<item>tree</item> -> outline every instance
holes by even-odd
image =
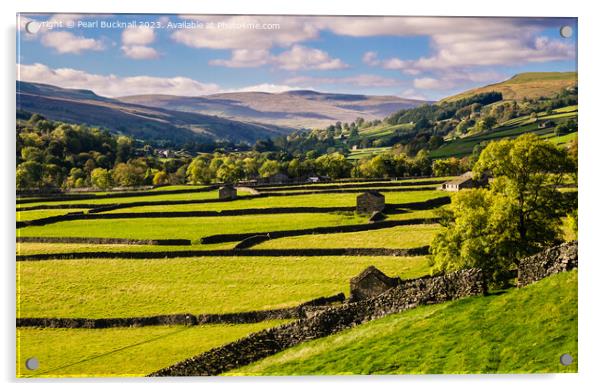
[[[18,189],[37,188],[40,186],[43,174],[43,166],[39,163],[35,161],[27,161],[22,163],[17,167],[16,174],[16,184]]]
[[[133,148],[133,141],[131,138],[124,136],[120,136],[117,138],[116,157],[116,162],[126,162],[131,155]]]
[[[488,172],[494,176],[491,188],[494,193],[501,194],[512,199],[516,219],[517,229],[522,246],[526,250],[531,247],[530,242],[535,245],[548,243],[556,237],[556,231],[552,224],[558,220],[553,218],[559,197],[558,187],[562,184],[564,174],[573,172],[575,168],[566,151],[558,148],[548,141],[543,140],[534,134],[525,134],[514,140],[504,140],[490,143],[483,151],[473,170],[477,177]]]
[[[42,151],[38,148],[34,147],[24,147],[21,151],[21,156],[23,160],[28,161],[34,161],[39,162],[39,163],[43,161],[43,155]]]
[[[266,178],[270,177],[276,174],[280,171],[279,163],[273,160],[266,160],[261,166],[258,171],[261,177]]]
[[[167,173],[164,171],[159,171],[154,174],[153,179],[152,181],[153,185],[162,185],[167,184],[169,179]]]
[[[341,154],[337,152],[331,154],[323,155],[316,159],[316,165],[321,174],[326,175],[334,179],[349,177],[352,166],[352,164]]]
[[[218,170],[216,174],[218,180],[225,183],[234,183],[241,179],[244,175],[244,170],[242,166],[237,164],[233,162],[227,162],[229,163],[222,164]]]
[[[196,184],[201,184],[199,183],[207,184],[211,182],[212,178],[212,173],[210,168],[205,159],[201,157],[197,157],[189,164],[186,170],[186,176],[191,183]]]
[[[490,130],[497,124],[495,117],[491,116],[487,116],[481,121],[480,122],[481,130],[485,131]]]
[[[555,136],[559,136],[564,135],[569,133],[570,131],[567,125],[565,124],[561,124],[557,126],[556,127],[554,131]]]
[[[103,168],[95,168],[91,173],[91,179],[92,185],[96,188],[104,190],[110,188],[111,184],[111,178],[110,174],[108,170]]]
[[[243,160],[244,174],[247,179],[251,179],[257,177],[258,173],[259,166],[256,158],[252,157],[248,157]]]
[[[432,171],[434,176],[455,176],[460,174],[465,171],[467,171],[466,167],[462,163],[462,161],[454,157],[446,159],[440,159],[433,161],[432,166]]]
[[[513,244],[513,233],[508,226],[508,221],[511,220],[510,212],[506,206],[506,197],[497,197],[490,191],[485,189],[461,190],[452,197],[452,202],[447,209],[440,212],[440,223],[445,228],[434,237],[430,249],[431,253],[430,262],[433,273],[437,273],[474,267],[481,268],[487,279],[491,281],[502,281],[514,261]]]
[[[566,151],[532,134],[525,134],[516,139],[491,142],[485,147],[473,169],[473,174],[478,178],[486,173],[494,176],[489,189],[463,190],[452,197],[452,203],[442,214],[443,231],[436,235],[431,245],[431,263],[434,272],[472,267],[482,268],[487,278],[498,283],[505,279],[507,271],[521,259],[559,241],[560,237],[560,217],[566,213],[561,210],[561,196],[557,189],[565,174],[575,169]]]
[[[287,170],[288,175],[292,178],[297,178],[301,177],[301,164],[299,160],[299,159],[294,158],[296,159],[291,160],[288,165]]]
[[[65,183],[66,187],[71,188],[80,188],[85,186],[85,181],[87,176],[85,171],[83,169],[74,167],[70,171],[69,175]]]
[[[125,163],[118,163],[113,170],[112,175],[113,181],[120,186],[129,187],[138,186],[142,184],[144,180],[146,173],[146,167],[139,164]]]

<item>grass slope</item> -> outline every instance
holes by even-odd
[[[425,306],[399,314],[389,316],[322,339],[303,344],[236,371],[236,374],[255,375],[403,374],[576,372],[577,368],[577,271],[552,276],[523,289],[512,289],[502,294],[483,297],[473,297],[438,305]],[[574,363],[567,367],[560,365],[559,358],[564,352],[573,355]]]
[[[577,132],[562,137],[562,138],[554,136],[554,127],[539,129],[536,120],[527,116],[515,118],[488,132],[456,139],[445,143],[444,145],[430,153],[431,158],[445,158],[453,156],[460,157],[470,155],[476,145],[482,142],[486,142],[506,138],[515,138],[525,133],[533,133],[538,135],[543,138],[548,138],[554,141],[558,144],[564,143],[573,138],[577,137]],[[538,121],[552,120],[558,124],[567,122],[571,119],[577,119],[577,109],[574,105],[575,109],[571,111],[561,109],[555,110],[553,114],[547,115],[539,112]]]
[[[275,249],[298,248],[360,248],[371,247],[394,248],[410,248],[429,245],[436,233],[441,230],[441,226],[435,224],[429,225],[425,224],[423,225],[414,225],[359,232],[330,234],[323,234],[307,235],[295,237],[288,237],[270,240],[253,247],[256,249]]]
[[[154,371],[223,344],[228,343],[256,331],[283,323],[285,321],[271,321],[253,324],[235,325],[207,325],[191,327],[179,326],[165,326],[134,328],[92,329],[45,329],[23,328],[17,329],[17,377],[95,377],[118,376],[144,376]],[[25,368],[25,361],[31,357],[36,357],[40,363],[40,368],[34,372]]]
[[[448,101],[453,101],[468,97],[476,94],[495,91],[501,92],[504,100],[520,100],[524,98],[538,98],[542,96],[552,96],[564,89],[577,85],[577,72],[527,72],[518,74],[507,80],[499,83],[477,88],[443,99],[441,102]]]

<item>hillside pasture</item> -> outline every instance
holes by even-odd
[[[45,329],[23,328],[17,329],[17,377],[91,377],[144,376],[151,372],[199,353],[243,337],[253,332],[280,324],[285,321],[270,321],[254,324],[230,325],[206,325],[190,327],[182,326],[164,326],[133,328],[95,329]],[[40,363],[40,369],[33,373],[25,368],[25,360],[30,357],[36,357]]]
[[[449,178],[410,178],[402,181],[354,181],[340,183],[346,193],[328,192],[333,183],[271,186],[270,192],[286,194],[219,201],[215,190],[169,194],[153,194],[153,189],[137,196],[27,203],[19,206],[36,206],[41,209],[19,212],[22,221],[85,210],[84,205],[120,205],[117,209],[97,213],[141,213],[128,218],[94,219],[65,221],[17,229],[17,236],[50,238],[191,239],[192,245],[177,246],[67,243],[17,243],[17,255],[42,255],[49,260],[33,261],[22,260],[17,263],[17,317],[100,318],[147,316],[184,313],[201,314],[221,314],[293,307],[313,299],[342,292],[349,296],[349,280],[369,266],[375,266],[390,276],[413,278],[427,275],[430,270],[426,256],[264,256],[241,255],[156,258],[127,259],[119,253],[170,252],[174,251],[232,249],[238,242],[199,244],[202,237],[221,234],[248,234],[323,227],[337,227],[368,223],[368,216],[355,214],[356,196],[367,190],[383,188],[387,205],[402,204],[388,209],[387,220],[400,220],[434,218],[437,214],[437,207],[423,210],[405,208],[404,204],[422,202],[449,195],[428,182],[442,182]],[[19,345],[18,376],[134,376],[143,375],[277,323],[263,323],[245,325],[183,326],[152,326],[129,329],[46,329],[18,328],[17,333]],[[338,233],[284,237],[263,243],[250,250],[272,250],[364,248],[405,249],[427,245],[440,227],[433,224],[374,229],[355,233]],[[200,217],[146,217],[143,213],[162,212],[223,211],[240,211],[241,215]],[[262,208],[321,207],[347,208],[348,211],[300,213],[262,213]],[[53,254],[84,253],[109,252],[101,258],[53,259]],[[33,373],[25,369],[23,359],[30,356],[39,357],[41,369]],[[151,205],[129,207],[127,203],[152,201]],[[294,194],[309,190],[324,190],[315,194]],[[133,364],[138,355],[145,356],[139,365]],[[431,186],[428,190],[413,190],[417,186]],[[67,208],[51,209],[49,207],[66,204]],[[246,215],[243,209],[260,209]],[[192,205],[178,202],[201,201]]]
[[[333,335],[299,345],[246,367],[232,371],[229,375],[286,375],[417,374],[540,373],[577,372],[578,361],[577,316],[577,271],[571,271],[546,278],[530,286],[482,297],[472,297],[442,304],[424,306],[367,323]],[[559,359],[566,352],[574,358],[574,363],[566,367],[560,364]]]
[[[413,278],[427,274],[429,269],[426,257],[218,257],[142,260],[113,259],[77,260],[55,260],[18,263],[19,287],[17,317],[85,317],[89,318],[143,316],[183,313],[225,313],[291,307],[321,296],[329,296],[342,292],[349,295],[349,279],[372,264],[389,275],[398,275],[404,278]]]
[[[533,133],[545,138],[554,136],[554,127],[540,129],[535,120],[529,117],[522,117],[508,121],[497,128],[495,128],[491,131],[446,142],[444,145],[430,153],[431,158],[445,158],[454,156],[459,157],[470,155],[477,144],[494,140],[498,140],[504,138],[515,138],[525,133]],[[577,119],[577,111],[567,111],[546,115],[542,114],[538,117],[538,121],[553,120],[558,123],[565,122],[571,119]]]
[[[307,248],[360,248],[364,247],[387,248],[411,248],[424,246],[428,246],[432,240],[435,234],[441,230],[440,226],[435,224],[429,225],[413,225],[388,228],[362,232],[329,234],[320,234],[281,238],[270,240],[253,247],[257,249]]]

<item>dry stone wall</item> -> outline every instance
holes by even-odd
[[[546,277],[561,272],[578,268],[578,242],[568,242],[555,247],[550,248],[532,256],[524,259],[519,263],[517,285],[520,287],[525,286],[540,280]]]
[[[396,313],[424,304],[431,304],[473,295],[480,295],[486,293],[486,287],[481,270],[477,269],[468,269],[436,277],[430,277],[407,281],[375,298],[325,309],[317,312],[308,318],[295,321],[291,323],[258,332],[234,342],[214,349],[153,373],[149,376],[214,376],[241,367],[274,354],[303,342],[326,336],[356,325],[391,314]]]
[[[182,325],[219,324],[223,323],[234,324],[255,323],[270,320],[303,318],[323,310],[334,303],[344,302],[345,298],[343,292],[332,296],[316,298],[294,307],[266,310],[218,314],[203,314],[199,315],[187,314],[175,314],[140,317],[114,318],[16,318],[16,327],[57,328],[92,328],[90,329],[121,327],[136,327],[166,325]]]

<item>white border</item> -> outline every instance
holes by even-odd
[[[16,386],[27,389],[38,386],[50,390],[82,388],[93,389],[144,387],[152,390],[170,387],[197,387],[204,388],[223,387],[227,389],[246,388],[269,390],[304,390],[309,387],[321,387],[354,389],[372,387],[394,387],[425,390],[472,389],[489,391],[530,388],[563,389],[589,389],[601,384],[597,374],[601,356],[599,301],[601,284],[598,280],[602,274],[597,249],[598,231],[596,223],[602,220],[598,206],[601,187],[599,183],[601,163],[602,123],[600,116],[602,109],[600,74],[602,67],[598,39],[602,36],[600,15],[594,7],[595,2],[573,2],[550,0],[543,2],[530,2],[523,0],[506,0],[501,2],[460,0],[396,1],[372,0],[352,3],[348,0],[302,0],[294,3],[281,0],[224,0],[210,3],[190,0],[104,0],[89,4],[64,0],[27,0],[12,4],[2,1],[1,25],[3,48],[1,81],[4,100],[1,109],[3,122],[2,163],[1,178],[3,203],[1,223],[4,254],[2,261],[2,336],[4,340],[1,359],[2,379],[10,389]],[[312,14],[477,16],[579,16],[580,172],[580,253],[582,262],[579,274],[579,375],[411,376],[357,377],[185,379],[137,380],[51,380],[26,382],[15,379],[14,332],[14,247],[14,181],[15,53],[15,16],[17,12],[194,13],[251,14]],[[175,385],[174,382],[194,383]]]

